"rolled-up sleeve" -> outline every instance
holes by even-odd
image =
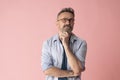
[[[87,50],[87,44],[85,40],[83,40],[79,46],[79,47],[75,54],[76,54],[77,57],[80,61],[82,65],[82,68],[84,71],[85,67],[85,61]]]
[[[50,47],[48,43],[48,41],[46,41],[43,43],[42,50],[41,62],[42,70],[44,71],[53,66],[52,58],[50,52]]]

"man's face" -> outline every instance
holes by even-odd
[[[59,32],[66,32],[71,33],[73,29],[74,23],[74,17],[72,13],[66,12],[64,12],[60,14],[57,19],[57,24]]]

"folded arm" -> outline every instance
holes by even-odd
[[[68,77],[79,76],[75,74],[74,73],[74,72],[70,70],[62,70],[56,67],[52,67],[44,71],[44,74],[47,75],[57,77]]]

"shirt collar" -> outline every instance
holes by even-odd
[[[70,42],[74,43],[74,41],[77,41],[77,38],[75,34],[72,34],[70,38]],[[53,41],[53,42],[60,41],[59,38],[58,34],[54,36]]]

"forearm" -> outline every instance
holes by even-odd
[[[80,62],[72,52],[68,46],[64,46],[66,53],[69,65],[71,66],[71,68],[75,74],[80,74],[82,70],[82,66]]]
[[[82,66],[81,63],[73,53],[70,48],[69,46],[70,40],[69,42],[70,38],[70,35],[72,35],[67,32],[63,32],[65,33],[61,33],[60,38],[60,39],[62,42],[62,44],[65,50],[68,62],[71,68],[75,74],[80,74],[82,70]]]
[[[57,77],[70,77],[74,76],[74,75],[73,71],[67,70],[62,70],[56,67],[52,67],[44,71],[45,75],[47,75]]]

